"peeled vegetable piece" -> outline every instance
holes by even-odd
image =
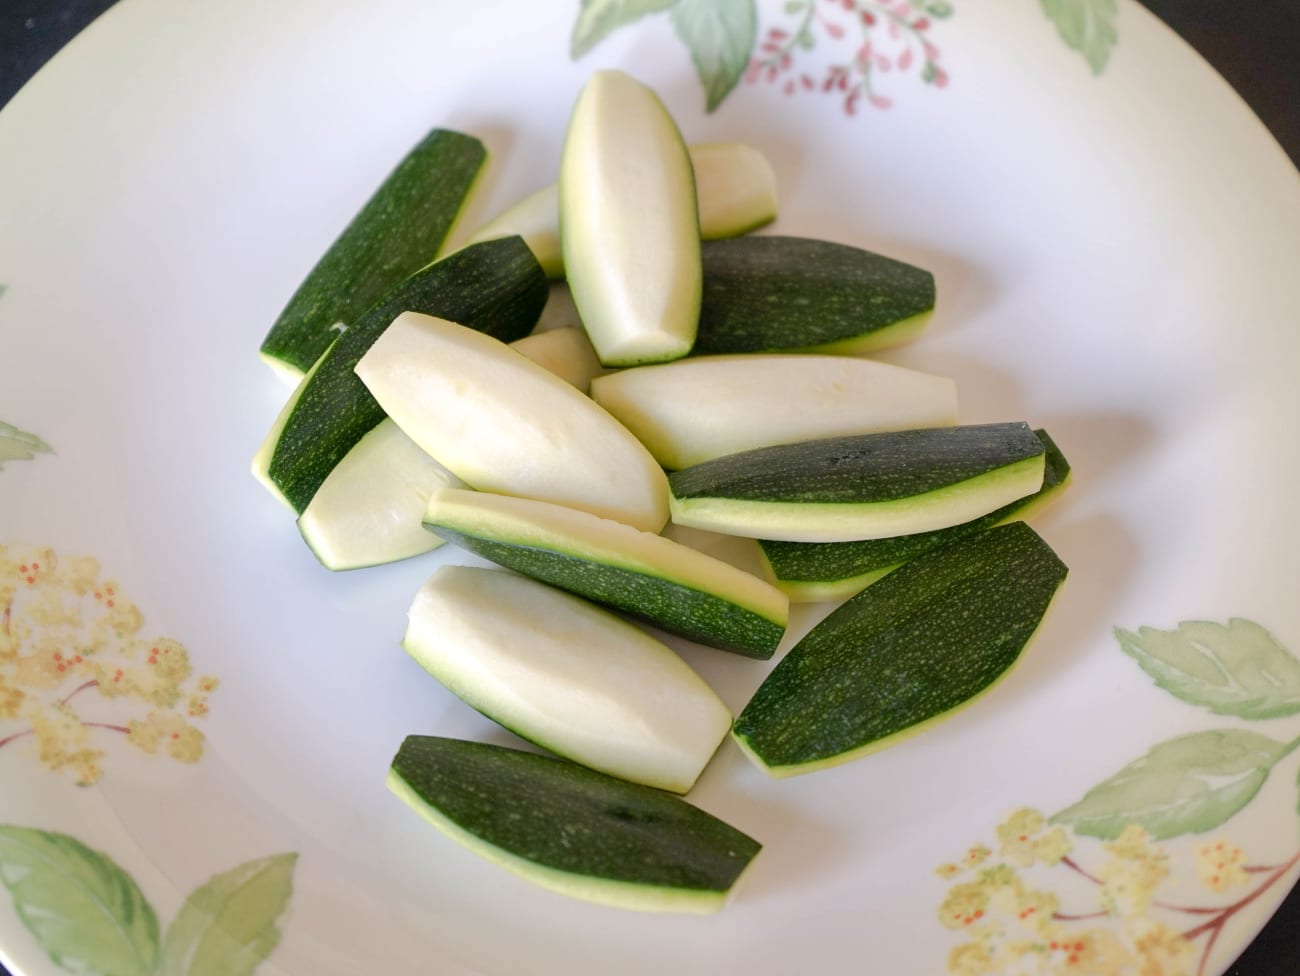
[[[664,467],[678,469],[743,451],[834,436],[953,425],[957,423],[957,393],[952,380],[880,362],[847,357],[773,354],[692,357],[672,363],[622,370],[595,380],[590,395],[638,437]]]
[[[626,621],[579,598],[526,577],[499,570],[446,565],[435,572],[418,593],[410,609],[403,647],[422,667],[467,704],[525,738],[584,765],[627,780],[680,793],[688,792],[726,734],[732,714],[703,680],[673,650]]]
[[[653,91],[620,71],[601,71],[593,75],[578,97],[568,126],[561,160],[559,184],[561,243],[567,278],[573,300],[603,365],[624,366],[681,358],[692,350],[699,313],[701,281],[699,226],[693,170],[687,150],[674,121]]]
[[[933,549],[1008,521],[1027,519],[1058,494],[1070,480],[1070,465],[1045,430],[1035,430],[1047,451],[1043,487],[1036,492],[975,520],[935,531],[881,539],[836,543],[812,543],[760,540],[759,545],[768,575],[792,601],[807,602],[846,599],[900,565]]]
[[[581,328],[570,326],[538,332],[511,343],[513,349],[542,366],[583,393],[588,392],[592,379],[604,372],[585,333]]]
[[[774,221],[777,211],[777,193],[775,175],[769,162],[760,150],[742,143],[717,143],[688,146],[695,179],[700,237],[706,240],[743,234]],[[516,234],[522,236],[550,278],[563,278],[565,273],[559,233],[559,190],[555,183],[536,191],[505,210],[474,234],[473,242]]]
[[[775,667],[736,720],[732,734],[751,759],[772,776],[782,777],[832,766],[884,748],[922,730],[988,691],[1014,664],[1033,635],[1068,569],[1027,524],[1017,521],[935,550],[903,565],[844,604],[810,632]]]
[[[834,542],[886,537],[934,530],[972,520],[1038,490],[1043,482],[1045,447],[1025,423],[1002,423],[901,431],[832,438],[758,449],[711,460],[670,475],[672,520],[681,525],[752,538],[813,542]]]
[[[479,490],[537,498],[580,509],[657,533],[667,520],[667,487],[665,475],[647,451],[629,432],[581,392],[504,343],[476,331],[430,316],[408,313],[399,316],[356,365],[356,372],[381,407],[417,444],[466,483]]]
[[[932,273],[887,257],[847,245],[811,239],[780,236],[751,236],[705,242],[701,249],[704,277],[697,340],[693,351],[698,354],[744,353],[795,350],[832,353],[865,352],[909,342],[928,324],[936,299]]]
[[[336,338],[338,325],[347,326],[403,280],[431,262],[456,221],[486,159],[486,150],[478,139],[453,131],[436,128],[414,147],[385,180],[306,277],[264,339],[261,349],[263,360],[290,376],[300,377]]]
[[[788,599],[770,584],[729,564],[658,535],[551,503],[471,491],[450,489],[432,494],[424,519],[425,527],[439,536],[500,565],[622,611],[697,642],[764,660],[773,656],[788,621]]]
[[[394,759],[387,780],[389,789],[452,841],[532,882],[563,895],[625,909],[666,912],[712,913],[722,907],[729,891],[762,847],[757,841],[676,796],[622,781],[558,759],[491,745],[429,736],[407,736]]]

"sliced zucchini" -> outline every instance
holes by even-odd
[[[694,350],[698,354],[803,351],[837,353],[873,351],[912,340],[928,322],[937,300],[932,273],[902,262],[848,245],[796,237],[758,236],[705,242],[701,249],[704,277],[698,332]]]
[[[1036,630],[1068,569],[1026,523],[1014,522],[936,549],[898,568],[845,603],[805,636],[772,671],[735,721],[733,736],[749,757],[772,776],[782,777],[828,767],[880,750],[928,727],[986,693],[1013,666]]]
[[[686,147],[670,114],[652,90],[620,71],[595,72],[580,93],[569,123],[561,160],[559,186],[561,242],[567,278],[574,302],[603,365],[624,366],[678,359],[692,351],[700,309],[701,279],[699,227],[693,171]]]
[[[443,544],[443,539],[422,527],[421,521],[428,497],[442,487],[457,487],[463,484],[416,445],[389,419],[385,419],[361,438],[329,474],[298,519],[297,525],[305,541],[323,565],[332,570],[346,570],[398,561],[428,552]]]
[[[1038,490],[1044,481],[1045,447],[1025,423],[1004,423],[901,431],[825,439],[758,449],[705,462],[670,475],[672,521],[681,525],[753,538],[811,542],[837,542],[925,532],[969,521]]]
[[[871,360],[828,356],[770,355],[695,356],[672,363],[622,370],[595,380],[590,395],[637,436],[663,466],[676,470],[716,458],[758,448],[834,436],[951,425],[957,422],[956,385],[949,379]]]
[[[667,483],[662,469],[632,435],[585,395],[497,339],[444,320],[407,312],[398,317],[358,363],[355,371],[382,407],[414,441],[469,485],[480,490],[537,498],[581,509],[649,531],[659,531],[667,520]]]
[[[702,679],[673,651],[632,624],[577,597],[528,578],[500,570],[444,565],[422,586],[411,607],[403,647],[428,672],[467,704],[528,740],[589,767],[637,783],[681,793],[690,789],[730,728],[731,713]]]
[[[975,520],[939,530],[882,539],[835,543],[809,543],[760,540],[759,544],[766,570],[775,583],[792,601],[805,602],[846,599],[900,565],[938,547],[1009,521],[1027,519],[1058,494],[1069,481],[1070,465],[1046,431],[1036,429],[1035,434],[1043,443],[1046,452],[1043,486],[1036,492]]]
[[[711,913],[720,908],[743,871],[761,849],[760,843],[676,796],[622,781],[558,759],[493,745],[427,736],[408,736],[394,758],[387,779],[388,788],[452,841],[536,884],[567,896],[631,910]]]
[[[430,497],[423,524],[433,533],[498,564],[647,621],[660,628],[704,644],[761,659],[772,657],[788,622],[788,600],[775,587],[727,563],[663,537],[573,509],[539,501],[464,490],[440,490]]]
[[[289,419],[295,412],[305,389],[324,361],[333,344],[325,352],[297,382],[293,391],[279,412],[269,431],[252,460],[251,469],[254,476],[270,493],[292,511],[296,511],[295,506],[270,476],[269,467],[277,445]],[[284,378],[289,378],[290,372],[276,368]]]
[[[405,310],[430,312],[509,341],[526,335],[534,326],[550,293],[544,274],[522,240],[515,237],[486,242],[455,252],[406,280],[352,324],[328,351],[262,448],[268,455],[267,476],[294,510],[301,514],[327,476],[361,438],[384,418],[384,412],[352,370],[374,340]]]
[[[700,236],[705,240],[741,235],[765,225],[776,219],[777,193],[775,175],[769,162],[761,151],[742,142],[691,145],[688,149],[695,178]],[[555,279],[564,277],[564,265],[560,242],[558,185],[551,184],[536,191],[505,210],[474,234],[473,242],[514,234],[522,236],[549,277]]]
[[[584,393],[588,391],[592,380],[604,371],[586,334],[581,328],[570,326],[538,332],[512,342],[511,347]]]
[[[405,279],[431,262],[452,228],[488,155],[480,140],[451,130],[434,129],[400,162],[308,274],[266,336],[260,350],[264,360],[280,364],[278,371],[303,374],[324,352],[337,335],[337,325],[351,326],[355,320]]]

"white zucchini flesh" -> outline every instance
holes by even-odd
[[[672,117],[652,90],[620,71],[600,71],[591,77],[577,99],[566,133],[559,178],[561,244],[568,283],[579,313],[604,366],[626,366],[681,358],[691,350],[697,332],[702,285],[698,218],[693,170],[686,147]]]
[[[417,594],[411,606],[403,646],[422,667],[467,704],[525,738],[583,765],[630,781],[681,793],[690,789],[729,730],[733,716],[715,693],[674,651],[631,624],[575,596],[507,571],[446,565],[436,571]]]
[[[636,367],[595,379],[590,395],[643,442],[661,464],[673,470],[751,449],[835,436],[954,425],[957,421],[957,387],[951,379],[871,360],[809,355],[749,354],[694,357],[667,364]]]
[[[358,441],[330,473],[297,520],[301,535],[324,566],[333,570],[345,570],[392,562],[429,552],[443,544],[442,539],[421,525],[428,498],[438,489],[460,487],[463,483],[424,452],[388,418]]]
[[[588,392],[592,380],[605,372],[584,330],[573,325],[535,333],[510,343],[511,348],[535,362],[584,393]]]
[[[741,235],[775,220],[778,207],[778,195],[775,174],[769,161],[761,151],[745,143],[731,142],[693,145],[688,148],[695,180],[700,238],[706,240]],[[550,279],[563,278],[565,272],[560,240],[559,193],[557,184],[550,184],[530,194],[504,210],[475,233],[469,243],[518,234],[522,237]]]
[[[409,312],[401,314],[359,361],[355,371],[385,411],[422,449],[475,489],[546,500],[587,511],[654,533],[667,521],[668,490],[666,476],[647,450],[621,425],[580,391],[495,338],[432,316]]]

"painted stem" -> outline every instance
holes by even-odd
[[[1210,933],[1197,970],[1198,976],[1204,973],[1211,952],[1228,920],[1258,898],[1279,880],[1300,861],[1300,851],[1288,861],[1274,868],[1261,884],[1238,901],[1221,909],[1214,917],[1184,932],[1182,937],[1190,941],[1206,933]]]
[[[35,733],[34,729],[30,728],[10,735],[0,740],[0,747],[3,747],[11,742],[21,738]]]
[[[89,688],[98,686],[99,682],[95,679],[91,679],[76,688],[60,701],[59,705],[66,705],[74,697]]]

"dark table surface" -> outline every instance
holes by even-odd
[[[1196,48],[1247,101],[1292,159],[1300,167],[1300,0],[1140,0]],[[85,26],[117,0],[0,0],[0,108],[45,62]],[[1262,934],[1229,971],[1230,976],[1300,976],[1300,891],[1297,887]]]

